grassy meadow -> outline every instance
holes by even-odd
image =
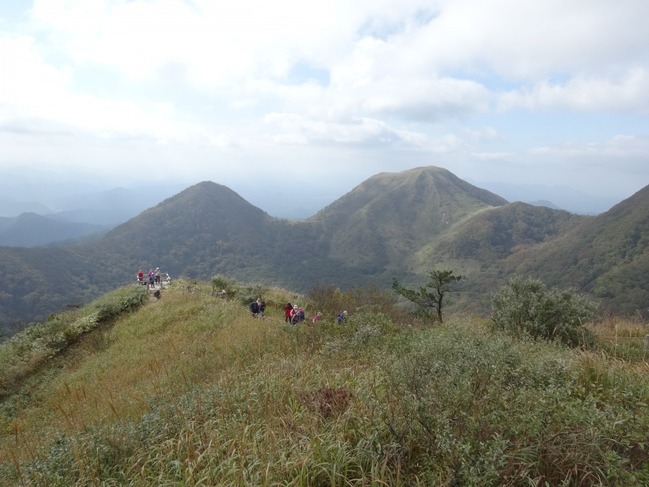
[[[612,318],[591,326],[598,336],[598,349],[590,351],[570,349],[555,343],[514,338],[489,330],[487,319],[449,315],[442,325],[421,327],[379,293],[334,293],[337,300],[328,310],[324,291],[305,298],[283,289],[230,283],[228,299],[218,298],[209,283],[177,281],[155,301],[137,285],[124,287],[81,309],[50,317],[49,321],[0,344],[0,484],[23,486],[241,486],[614,486],[649,485],[649,367],[642,340],[649,329],[644,323]],[[317,324],[286,325],[281,307],[286,301],[306,307],[307,317],[324,309],[324,319]],[[267,301],[266,320],[253,318],[244,303],[257,294]],[[350,313],[348,322],[335,325],[333,308],[343,302]]]

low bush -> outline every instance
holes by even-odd
[[[572,347],[593,348],[596,344],[595,336],[586,326],[596,316],[597,304],[589,298],[572,289],[562,290],[545,286],[541,281],[534,279],[514,278],[496,292],[492,298],[491,324],[493,328],[517,336],[528,335],[535,339],[558,341]]]
[[[97,315],[97,322],[107,322],[123,314],[134,310],[140,307],[145,301],[148,296],[148,291],[143,285],[132,285],[126,286],[105,295],[94,303]]]
[[[649,478],[649,456],[644,450],[649,427],[645,406],[639,398],[648,396],[637,375],[619,368],[608,381],[600,376],[596,384],[585,375],[578,354],[556,344],[514,339],[502,334],[489,334],[479,329],[456,324],[452,327],[399,336],[382,364],[387,377],[384,421],[400,453],[399,463],[407,469],[403,477],[415,476],[425,485],[643,485]],[[594,356],[591,360],[600,364],[600,359]]]
[[[212,287],[212,295],[220,295],[221,291],[225,291],[224,298],[231,299],[235,297],[238,291],[238,286],[236,282],[232,279],[222,275],[218,275],[213,277],[211,281]]]

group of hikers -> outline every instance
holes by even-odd
[[[141,268],[137,274],[137,280],[139,284],[147,286],[147,289],[158,287],[162,287],[160,267],[156,267],[154,271],[151,268],[146,276],[144,272]]]
[[[265,302],[260,300],[261,299],[256,299],[258,300],[252,302],[250,306],[251,312],[254,317],[258,317],[262,319],[265,319],[265,310],[266,306]]]
[[[304,322],[306,318],[304,309],[296,305],[294,306],[289,303],[284,304],[285,322],[295,325],[301,322]],[[316,323],[319,318],[315,319],[317,315],[311,318],[313,323]]]
[[[139,284],[147,286],[147,289],[162,289],[162,278],[160,268],[151,269],[146,276],[144,272],[141,268],[137,274],[137,280]],[[297,305],[293,305],[288,301],[284,306],[284,312],[285,322],[295,325],[306,321],[306,317],[305,310]],[[254,318],[265,319],[266,302],[258,298],[250,304],[250,310]],[[335,322],[342,323],[347,321],[348,313],[346,310],[340,312],[337,316]],[[323,317],[323,313],[319,311],[309,318],[310,322],[314,324],[318,323]],[[223,299],[227,299],[227,294],[224,289],[217,294]],[[168,274],[165,279],[169,279]]]
[[[296,305],[293,305],[289,302],[284,305],[284,312],[285,322],[294,325],[301,323],[306,321],[306,315],[304,309]],[[252,315],[258,318],[265,319],[265,313],[266,305],[264,301],[258,299],[250,304],[250,308]],[[342,311],[336,318],[336,323],[341,323],[347,321],[348,311]],[[322,319],[323,313],[319,311],[310,318],[309,319],[311,323],[315,324]]]

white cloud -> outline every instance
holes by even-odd
[[[564,83],[557,84],[541,83],[528,90],[508,92],[501,96],[499,102],[500,110],[510,110],[514,108],[523,108],[528,110],[545,109],[562,109],[588,112],[597,111],[613,111],[649,114],[649,75],[645,69],[637,68],[612,78],[588,78],[580,76],[576,76]]]
[[[597,165],[607,170],[611,169],[610,160],[615,160],[617,169],[627,168],[626,166],[629,162],[636,167],[645,167],[646,163],[638,164],[638,160],[645,157],[649,150],[649,136],[640,137],[629,135],[617,135],[607,140],[585,144],[570,143],[558,146],[544,147],[535,147],[530,149],[529,153],[535,155],[548,155],[555,158],[580,160],[583,164],[591,167]],[[591,159],[594,154],[597,158]]]
[[[649,15],[649,4],[640,0],[622,0],[616,3],[605,0],[530,0],[526,1],[504,0],[445,0],[439,15],[417,36],[419,47],[429,45],[428,58],[437,65],[446,69],[475,74],[490,69],[506,79],[541,81],[549,76],[566,75],[577,72],[585,75],[604,74],[609,75],[632,66],[640,59],[645,63],[649,55],[645,48],[648,36],[644,21]]]
[[[649,16],[649,3],[644,0],[478,0],[329,0],[244,0],[233,2],[206,0],[34,0],[27,22],[11,22],[11,12],[0,10],[0,139],[4,146],[1,161],[56,163],[62,160],[105,167],[106,153],[127,168],[165,164],[187,174],[207,174],[223,163],[232,174],[247,167],[267,171],[274,163],[299,168],[340,161],[339,170],[368,171],[435,164],[489,171],[492,177],[544,175],[543,168],[552,167],[579,184],[587,164],[624,168],[636,182],[649,179],[649,169],[636,162],[647,159],[646,129],[649,106],[649,33],[644,24]],[[561,121],[565,115],[581,115],[579,133]]]
[[[378,120],[364,118],[356,120],[352,123],[340,123],[323,120],[308,119],[296,114],[286,114],[274,113],[266,116],[265,120],[267,124],[277,126],[281,131],[279,135],[270,136],[271,140],[283,143],[291,142],[302,144],[310,143],[321,144],[335,143],[340,144],[363,144],[369,141],[376,144],[388,144],[394,142],[399,137],[398,133],[391,129],[384,123]]]
[[[51,111],[50,105],[56,102],[56,97],[60,94],[69,91],[72,80],[71,70],[67,68],[57,68],[47,64],[43,60],[33,39],[27,36],[20,36],[14,37],[0,34],[0,66],[2,66],[2,75],[0,75],[0,106],[7,107],[14,105],[20,107],[22,116],[37,116],[41,113]]]

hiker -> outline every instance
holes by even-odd
[[[293,325],[297,324],[298,306],[296,305],[294,305],[292,309],[290,311],[290,323]]]
[[[150,270],[148,274],[149,287],[152,288],[154,287],[155,278],[152,270]]]
[[[315,315],[311,317],[311,321],[314,325],[315,324],[322,318],[322,312],[318,311]]]
[[[343,311],[338,315],[336,319],[336,323],[340,323],[348,321],[347,320],[348,313],[345,309],[345,311]]]
[[[285,317],[285,322],[287,323],[291,323],[291,315],[293,308],[293,307],[289,301],[284,307]]]
[[[140,269],[137,275],[138,282],[143,285],[144,283],[144,273],[142,269]]]
[[[258,314],[260,310],[260,302],[258,298],[257,300],[252,302],[250,306],[251,314],[252,312],[253,317],[257,317]]]
[[[305,313],[303,309],[298,307],[299,306],[295,305],[292,310],[291,313],[291,324],[294,325],[305,320]]]
[[[160,268],[158,267],[156,267],[154,274],[155,280],[155,284],[157,285],[161,285],[161,281]]]

